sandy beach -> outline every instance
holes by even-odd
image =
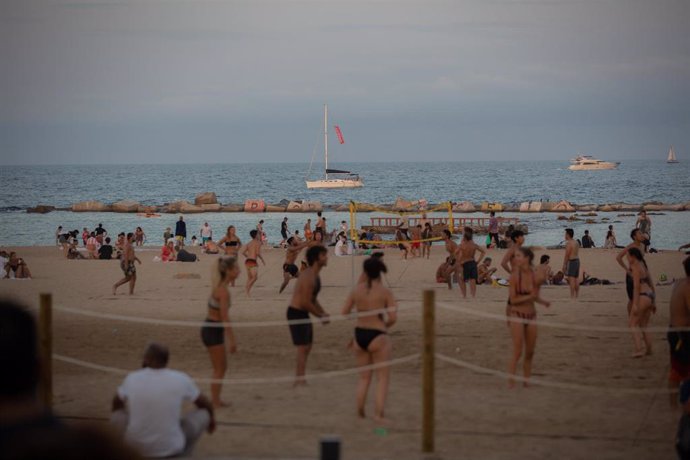
[[[545,286],[542,295],[553,303],[550,309],[539,308],[539,319],[566,327],[540,327],[533,377],[567,387],[537,386],[509,390],[503,378],[465,369],[449,362],[437,361],[436,454],[437,458],[672,458],[678,412],[670,409],[667,396],[668,352],[664,332],[654,332],[654,355],[637,360],[630,358],[633,343],[627,331],[582,330],[588,327],[626,328],[624,272],[616,265],[614,250],[580,250],[583,271],[617,283],[609,286],[582,286],[579,301],[570,300],[567,286]],[[247,275],[244,271],[232,293],[231,320],[237,323],[238,353],[230,357],[227,379],[259,379],[224,386],[223,395],[233,406],[218,412],[219,428],[215,435],[203,437],[194,454],[198,457],[265,458],[316,458],[321,435],[336,434],[342,437],[344,458],[421,458],[421,362],[414,359],[394,366],[387,413],[393,423],[383,432],[371,421],[356,418],[354,398],[357,374],[313,377],[306,388],[293,389],[283,378],[293,375],[294,352],[286,326],[238,327],[243,322],[283,321],[294,282],[280,295],[283,250],[267,248],[251,300],[241,291]],[[171,366],[199,379],[211,377],[210,361],[200,339],[198,327],[154,324],[158,320],[203,321],[210,284],[210,265],[217,257],[204,255],[195,263],[155,263],[156,247],[140,251],[136,295],[111,295],[111,285],[122,277],[118,261],[73,261],[64,259],[61,251],[52,247],[29,248],[15,248],[30,266],[35,279],[24,281],[0,280],[0,296],[10,296],[37,308],[39,292],[54,294],[54,352],[59,355],[117,369],[136,370],[146,343],[154,339],[171,346]],[[403,308],[392,332],[395,359],[416,355],[421,351],[421,298],[423,289],[434,289],[437,301],[437,352],[445,356],[493,370],[506,371],[511,340],[502,317],[508,292],[504,287],[479,286],[476,300],[460,300],[459,291],[434,282],[434,272],[444,256],[442,247],[435,246],[430,260],[401,260],[398,250],[387,249],[385,259],[389,269],[386,280]],[[124,376],[55,360],[55,411],[65,419],[106,425],[112,396]],[[355,367],[354,359],[346,347],[355,325],[351,319],[315,326],[315,343],[307,371],[313,375]],[[337,258],[330,251],[329,264],[322,273],[321,302],[330,313],[337,315],[365,257]],[[652,275],[666,274],[669,279],[683,277],[681,252],[663,252],[646,256]],[[666,327],[671,286],[657,287],[659,307],[651,326]],[[65,312],[62,307],[155,320],[150,323],[131,322]],[[564,251],[536,251],[551,254],[553,268],[560,267]],[[488,252],[497,265],[505,251],[493,250]]]

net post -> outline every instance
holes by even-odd
[[[422,420],[422,450],[425,454],[434,452],[435,392],[434,373],[435,363],[435,291],[426,289],[423,293],[423,345],[422,398],[422,405],[423,409]]]
[[[39,344],[40,364],[39,387],[39,400],[46,409],[52,408],[53,392],[53,388],[52,381],[53,377],[52,368],[52,294],[46,293],[41,293],[40,298],[39,323]]]

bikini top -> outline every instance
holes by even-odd
[[[209,309],[219,310],[220,308],[219,302],[215,299],[213,297],[209,297],[207,305]]]
[[[238,246],[238,242],[236,241],[226,241],[225,244],[226,247],[234,247]]]

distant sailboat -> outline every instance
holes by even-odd
[[[668,154],[667,163],[671,164],[678,163],[680,163],[679,162],[676,157],[675,150],[674,152],[673,146],[671,146]]]
[[[357,174],[353,174],[349,171],[333,169],[329,169],[328,158],[328,112],[327,105],[324,105],[324,158],[325,174],[323,179],[315,180],[307,180],[306,185],[308,189],[331,188],[357,188],[363,186],[363,181]],[[339,127],[336,126],[336,132],[341,143],[344,143]],[[329,177],[329,174],[336,175],[336,178]]]

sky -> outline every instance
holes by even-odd
[[[378,1],[70,0],[1,0],[0,5],[0,164],[309,162],[321,136],[324,103],[329,103],[330,123],[342,127],[346,144],[330,148],[338,161],[385,161],[566,160],[581,152],[605,159],[663,159],[672,143],[680,160],[690,157],[690,3],[686,0],[532,0]]]

